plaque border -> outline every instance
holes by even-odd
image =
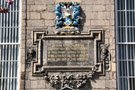
[[[100,55],[100,50],[96,50],[98,51],[96,55],[98,55],[95,57],[97,57],[95,62],[96,62],[94,66],[42,66],[41,61],[41,54],[42,44],[42,40],[46,38],[53,39],[62,39],[60,38],[67,39],[71,39],[75,38],[77,39],[82,38],[86,39],[84,38],[92,38],[96,40],[96,48],[99,49],[100,49],[100,45],[104,43],[104,36],[103,38],[104,31],[100,29],[96,29],[88,30],[88,33],[82,33],[78,35],[60,35],[52,34],[48,34],[48,31],[43,30],[41,31],[37,29],[38,30],[33,31],[33,45],[37,45],[37,53],[36,57],[37,55],[36,61],[32,61],[32,75],[43,75],[48,72],[59,72],[63,71],[61,72],[69,71],[74,72],[74,71],[76,72],[81,71],[86,72],[90,72],[92,76],[95,72],[96,72],[104,74],[104,60],[101,60]]]

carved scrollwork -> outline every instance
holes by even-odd
[[[108,49],[110,45],[106,44],[105,43],[102,47],[101,45],[101,60],[105,62],[106,71],[107,70],[109,70],[110,66],[110,54]]]
[[[36,50],[32,49],[29,49],[27,53],[26,66],[27,68],[31,66],[31,62],[35,59],[33,58],[36,58]]]
[[[85,84],[86,84],[87,80],[89,79],[88,74],[58,74],[56,75],[48,75],[46,78],[46,80],[53,86],[51,87],[59,88],[68,87],[75,88],[79,88]]]

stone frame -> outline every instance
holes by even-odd
[[[43,75],[47,73],[47,72],[51,72],[55,71],[53,72],[69,71],[73,72],[80,71],[80,72],[82,71],[89,72],[90,77],[96,72],[103,74],[104,74],[104,60],[101,60],[100,55],[101,57],[100,49],[100,45],[104,43],[104,36],[103,38],[104,31],[99,29],[100,30],[95,29],[97,30],[89,30],[89,32],[87,33],[82,33],[79,35],[62,35],[48,34],[48,31],[41,31],[38,29],[33,31],[33,45],[36,45],[37,47],[37,56],[36,60],[38,61],[32,61],[32,75]],[[53,38],[57,39],[62,38],[91,38],[95,39],[97,49],[96,52],[97,50],[96,54],[97,52],[97,57],[95,61],[95,66],[42,66],[41,63],[41,41],[45,38]]]

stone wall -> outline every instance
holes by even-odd
[[[48,30],[49,35],[50,34],[54,33],[55,29],[55,5],[55,0],[21,0],[22,2],[22,13],[21,18],[22,16],[21,36],[21,60],[20,81],[20,90],[55,90],[55,88],[52,88],[50,84],[43,78],[45,77],[36,77],[32,76],[31,67],[30,61],[27,60],[27,54],[31,49],[35,49],[36,48],[32,45],[33,41],[33,37],[32,33],[35,28],[43,28],[43,32],[44,30]],[[88,29],[103,29],[105,32],[105,44],[110,44],[109,51],[111,55],[111,61],[110,70],[106,71],[105,74],[106,75],[98,76],[98,75],[93,77],[93,78],[90,82],[87,88],[83,89],[83,88],[79,90],[116,90],[116,67],[115,48],[115,34],[114,11],[114,0],[82,0],[81,5],[82,10],[81,17],[82,17],[81,22],[81,32],[84,33],[88,32]]]

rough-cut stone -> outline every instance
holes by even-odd
[[[40,19],[40,13],[36,12],[30,12],[30,19]]]
[[[116,80],[106,80],[105,86],[107,87],[105,88],[113,89],[114,88],[115,90],[116,86]]]
[[[37,0],[27,0],[27,4],[35,4],[35,1]],[[22,0],[24,1],[26,0]]]
[[[31,81],[29,80],[24,81],[26,82],[25,85],[26,83],[25,88],[31,88]]]
[[[37,12],[41,11],[45,11],[46,9],[46,5],[31,5],[30,7],[30,11],[39,11]]]
[[[55,26],[55,21],[53,20],[45,20],[45,26]]]
[[[91,25],[109,25],[109,20],[91,20]]]
[[[84,13],[86,14],[86,19],[94,19],[95,20],[96,19],[97,21],[98,17],[98,13],[96,12],[88,12]]]
[[[45,4],[54,4],[55,2],[55,0],[45,0]]]
[[[28,26],[39,27],[40,26],[44,26],[44,20],[28,20]]]
[[[47,7],[48,11],[55,11],[55,5],[48,5]]]
[[[41,19],[55,19],[55,13],[51,12],[42,12],[41,15]]]
[[[46,0],[35,0],[35,4],[38,5],[36,4],[42,5],[46,3]]]
[[[90,26],[90,20],[88,20],[83,24],[86,26]]]
[[[34,89],[44,89],[45,87],[45,80],[33,80],[35,81],[31,81],[31,88]]]
[[[86,11],[90,12],[91,11],[105,11],[105,6],[103,5],[86,5]]]
[[[112,74],[112,78],[116,80],[117,78],[116,72],[113,72]]]
[[[96,88],[105,89],[105,80],[94,80],[96,81],[91,81],[91,84],[93,88]]]
[[[102,4],[102,0],[82,0],[82,3],[85,4],[92,4],[93,5]]]
[[[106,11],[114,11],[114,5],[106,5]]]
[[[112,63],[112,71],[116,71],[116,63]]]

